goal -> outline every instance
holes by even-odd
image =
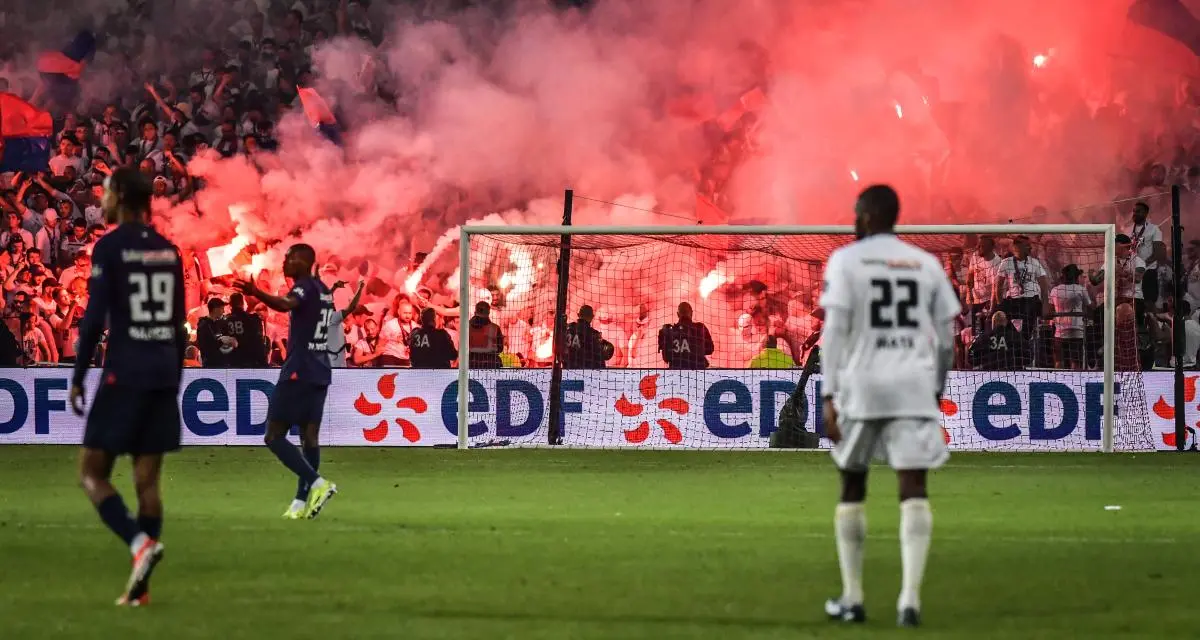
[[[767,449],[781,409],[790,400],[806,431],[822,435],[819,366],[793,398],[803,367],[819,342],[822,269],[832,251],[855,240],[850,227],[763,226],[677,227],[464,226],[460,235],[458,433],[460,447],[553,445],[600,448]],[[944,434],[952,449],[1011,451],[1112,451],[1153,449],[1146,398],[1139,369],[1139,312],[1132,273],[1112,225],[899,226],[899,236],[938,256],[960,292],[965,313],[956,320],[956,358],[941,405]],[[475,313],[480,302],[488,303],[487,319]],[[995,286],[1002,286],[998,307],[992,303]],[[455,410],[449,391],[443,411]]]

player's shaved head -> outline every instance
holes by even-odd
[[[302,243],[292,245],[289,249],[288,252],[297,258],[306,262],[311,265],[315,263],[316,259],[315,249],[310,245]]]
[[[891,232],[898,219],[900,206],[898,196],[894,189],[887,185],[877,184],[868,187],[861,192],[856,203],[856,230],[860,236],[881,233]]]
[[[593,308],[589,305],[582,305],[580,309],[578,314],[578,318],[582,321],[587,322],[591,322],[594,317],[594,312]]]
[[[311,245],[300,243],[289,247],[285,256],[284,265],[284,275],[293,279],[311,276],[316,259],[315,249]]]
[[[993,327],[1000,327],[1006,325],[1008,322],[1008,318],[1005,312],[1001,311],[996,311],[992,316],[991,322]]]

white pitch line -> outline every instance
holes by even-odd
[[[1022,544],[1036,543],[1059,544],[1097,544],[1130,545],[1144,544],[1171,545],[1180,544],[1178,539],[1155,537],[1147,538],[1125,537],[1060,536],[1052,535],[1004,536],[989,535],[949,536],[938,533],[936,537],[939,541],[976,543],[987,542]],[[382,523],[377,526],[369,526],[324,522],[319,525],[320,531],[328,531],[352,533],[377,533],[390,536],[407,533],[418,534],[459,533],[490,533],[500,536],[523,537],[534,533],[523,529],[487,528],[456,528],[428,526],[406,526],[402,523]],[[656,534],[684,537],[748,538],[749,534],[743,531],[708,531],[699,528],[692,530],[659,530]],[[269,533],[279,531],[274,527],[257,527],[245,525],[216,526],[184,521],[176,526],[186,526],[190,529],[201,529],[248,533]],[[36,523],[29,525],[10,523],[8,528],[20,530],[25,528],[59,530],[101,530],[101,526],[70,523]],[[799,531],[785,534],[785,538],[820,540],[828,540],[835,537],[829,533]],[[897,534],[871,534],[871,539],[898,540]]]

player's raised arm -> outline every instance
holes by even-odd
[[[83,406],[75,400],[82,400],[82,394],[84,378],[93,358],[105,327],[109,309],[112,287],[111,282],[112,274],[105,245],[102,240],[97,246],[93,256],[92,269],[89,280],[89,298],[87,306],[79,325],[79,341],[72,383],[72,407],[78,415],[82,415]],[[74,393],[76,389],[80,391],[78,395]]]
[[[360,280],[357,285],[355,292],[348,304],[342,311],[343,318],[353,313],[353,312],[358,306],[365,287],[365,280]],[[335,282],[335,287],[338,285]]]
[[[299,306],[301,302],[301,295],[297,292],[303,290],[299,287],[295,287],[286,297],[269,294],[261,290],[252,280],[237,280],[234,286],[245,295],[259,299],[269,308],[275,311],[287,313]]]

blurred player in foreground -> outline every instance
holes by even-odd
[[[90,298],[79,328],[79,347],[69,399],[75,413],[83,416],[85,401],[84,377],[106,325],[110,333],[102,378],[87,419],[80,465],[81,484],[105,524],[127,544],[133,556],[133,568],[118,605],[140,606],[148,603],[150,575],[164,554],[160,541],[163,511],[159,485],[164,453],[180,448],[181,424],[177,399],[187,338],[182,262],[178,248],[147,225],[153,187],[138,171],[120,168],[106,180],[102,204],[107,221],[120,225],[95,243],[89,286]],[[116,457],[132,454],[139,513],[134,520],[110,480]]]
[[[877,184],[862,191],[856,204],[856,232],[860,240],[833,253],[827,263],[821,305],[826,314],[821,349],[824,376],[823,409],[827,434],[835,444],[831,454],[842,477],[842,494],[835,513],[835,531],[844,592],[824,605],[831,619],[857,623],[865,620],[862,574],[866,522],[864,508],[868,467],[873,457],[884,457],[899,474],[902,588],[898,603],[898,625],[915,628],[920,622],[920,589],[933,525],[926,487],[927,470],[941,466],[949,456],[940,425],[939,401],[953,357],[953,321],[960,311],[958,296],[936,257],[897,238],[893,230],[899,216],[899,199],[893,188]]]
[[[334,313],[332,292],[314,275],[315,250],[307,244],[295,244],[288,249],[283,266],[284,274],[293,281],[293,287],[286,297],[272,295],[262,291],[253,281],[239,280],[235,286],[246,295],[257,298],[274,311],[289,313],[288,349],[278,382],[269,401],[265,442],[273,454],[298,477],[297,494],[283,516],[287,519],[315,518],[337,491],[336,485],[319,476],[320,455],[319,432],[327,392],[332,376],[328,348],[328,336]],[[292,425],[300,425],[303,452],[286,439]],[[339,323],[333,329],[342,330]]]

